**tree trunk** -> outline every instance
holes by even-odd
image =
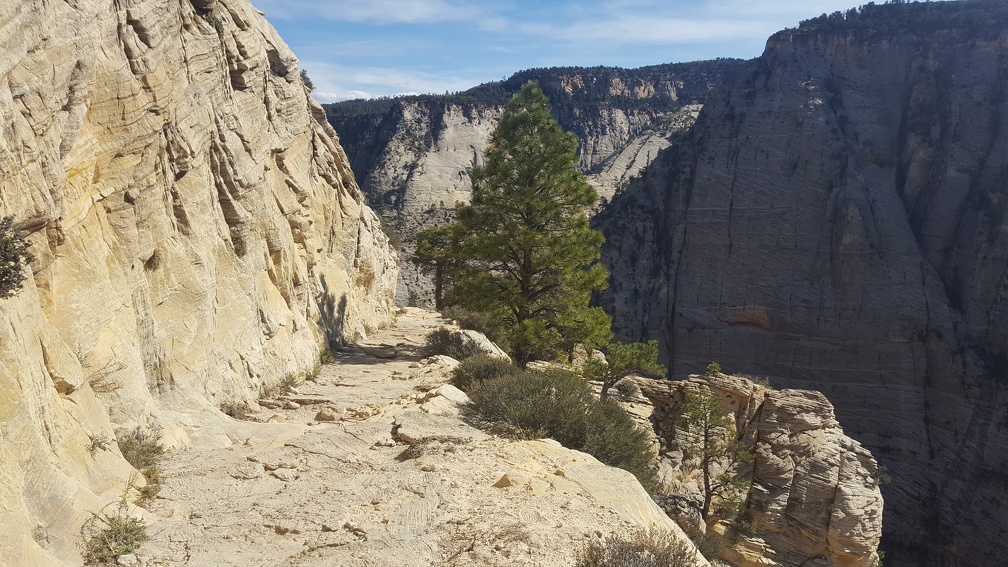
[[[435,275],[434,282],[435,286],[434,291],[435,309],[439,311],[443,308],[443,300],[442,295],[443,289],[444,269],[442,265],[438,264],[435,268]]]

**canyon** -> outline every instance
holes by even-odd
[[[652,66],[638,69],[605,68],[556,68],[522,71],[501,82],[481,85],[455,95],[410,97],[372,101],[350,101],[326,105],[327,117],[339,134],[359,184],[391,232],[402,238],[397,249],[404,259],[413,255],[415,234],[421,228],[443,224],[453,217],[456,202],[468,202],[471,189],[470,171],[480,160],[509,98],[528,81],[537,80],[551,101],[553,114],[566,129],[577,134],[580,142],[578,151],[579,167],[604,199],[610,198],[695,121],[705,96],[743,63],[735,58],[710,61]],[[433,286],[431,278],[406,261],[401,265],[396,301],[433,306]]]

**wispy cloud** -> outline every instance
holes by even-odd
[[[480,20],[489,13],[481,4],[469,2],[446,0],[365,0],[253,0],[253,3],[269,16],[274,15],[286,19],[307,17],[320,17],[333,21],[374,24],[419,24],[454,21]]]
[[[310,70],[310,76],[317,89],[312,95],[321,102],[330,102],[358,98],[370,98],[374,96],[424,93],[464,90],[474,85],[474,78],[465,76],[448,76],[443,74],[383,67],[359,67],[319,61],[307,61],[302,64]]]

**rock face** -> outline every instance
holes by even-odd
[[[635,69],[565,68],[521,72],[503,82],[478,87],[454,97],[413,97],[385,102],[367,101],[368,111],[357,109],[358,101],[326,106],[329,119],[344,141],[360,186],[385,219],[403,239],[400,254],[405,260],[413,254],[413,238],[418,230],[450,221],[456,201],[467,202],[471,191],[470,173],[474,163],[479,163],[509,97],[529,80],[538,80],[551,101],[557,121],[580,138],[579,164],[601,196],[611,197],[694,122],[706,93],[742,64],[741,60],[721,60]],[[409,262],[402,263],[397,293],[399,303],[408,303],[411,293],[433,306],[432,283]]]
[[[735,420],[740,439],[753,453],[751,488],[747,496],[746,509],[753,522],[752,536],[739,538],[725,556],[739,566],[787,566],[810,565],[865,567],[879,565],[877,550],[882,533],[883,502],[879,487],[879,469],[871,453],[845,434],[834,416],[833,407],[821,393],[807,390],[775,390],[742,378],[720,375],[716,377],[691,376],[688,381],[661,381],[636,378],[642,392],[654,405],[652,420],[662,445],[662,454],[673,457],[676,473],[683,457],[676,438],[684,433],[676,424],[691,388],[707,388],[720,400],[727,414]]]
[[[68,3],[20,2],[0,6],[0,104],[4,118],[0,136],[0,215],[12,215],[33,246],[32,276],[20,295],[0,302],[0,509],[0,552],[10,564],[41,565],[80,558],[75,547],[82,519],[120,494],[131,473],[112,439],[113,429],[160,425],[172,440],[185,442],[178,412],[215,408],[223,400],[253,397],[264,383],[312,370],[322,345],[354,337],[390,321],[397,262],[374,214],[368,209],[323,110],[306,95],[294,56],[257,11],[245,0],[176,2],[82,0]]]
[[[780,377],[780,385],[820,390],[830,397],[848,433],[874,452],[894,478],[883,490],[887,500],[885,548],[894,564],[979,564],[1008,552],[1005,472],[1008,468],[1007,436],[1008,284],[1008,195],[1003,176],[1008,160],[1008,14],[1003,3],[965,2],[874,6],[818,19],[771,37],[764,54],[708,102],[686,141],[665,153],[597,221],[608,239],[602,256],[614,277],[601,300],[623,338],[656,338],[675,376],[697,371],[713,360],[728,370]]]

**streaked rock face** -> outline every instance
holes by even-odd
[[[0,11],[0,97],[0,215],[12,214],[33,245],[33,278],[17,297],[0,302],[0,448],[2,500],[0,550],[11,564],[41,564],[74,556],[80,520],[121,492],[131,472],[114,447],[94,448],[92,440],[111,436],[114,429],[158,424],[173,441],[185,442],[182,413],[240,397],[253,397],[264,383],[311,370],[321,348],[390,322],[397,263],[375,216],[366,205],[324,113],[305,93],[294,56],[258,12],[245,0],[177,2],[80,0],[76,2],[7,2]]]
[[[752,535],[737,538],[724,557],[741,566],[786,566],[816,563],[829,566],[872,567],[880,564],[876,551],[882,534],[883,505],[878,465],[870,452],[846,435],[835,418],[833,406],[820,392],[804,390],[776,390],[739,377],[720,375],[713,377],[691,376],[688,381],[662,381],[639,378],[634,379],[654,406],[652,421],[662,443],[663,454],[683,456],[677,439],[684,431],[676,424],[691,388],[707,388],[735,422],[741,443],[752,451],[751,486],[746,499],[747,513],[753,521]],[[689,492],[690,486],[680,486],[681,490]]]
[[[1008,160],[1006,14],[1002,3],[968,2],[873,7],[864,26],[851,31],[808,28],[781,32],[770,39],[766,52],[728,88],[709,99],[688,140],[677,150],[665,152],[599,220],[608,240],[602,256],[614,277],[602,300],[624,338],[657,338],[675,376],[698,371],[714,360],[730,371],[770,376],[775,385],[820,390],[830,398],[847,433],[869,447],[894,478],[883,490],[886,497],[886,547],[894,564],[978,564],[1008,552],[1005,472],[1008,468],[1006,361],[1008,354],[1008,224],[1008,199],[1003,176]]]

